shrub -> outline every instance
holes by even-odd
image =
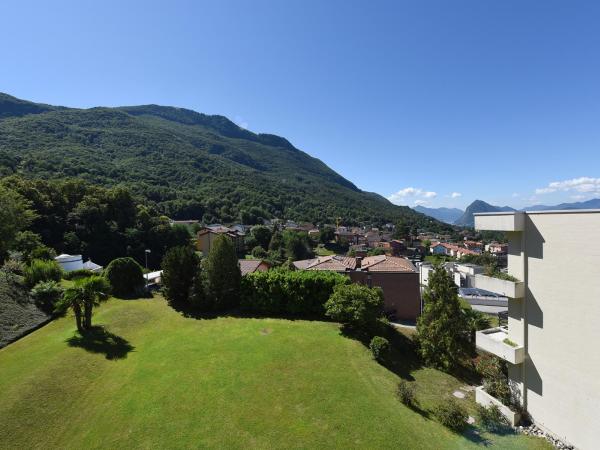
[[[24,275],[25,266],[21,260],[16,258],[11,257],[7,259],[2,267],[2,271],[16,275]]]
[[[79,269],[68,272],[63,273],[63,278],[67,280],[74,280],[76,279],[88,277],[93,275],[95,274],[91,271],[87,269]]]
[[[242,278],[242,297],[241,306],[247,311],[262,314],[288,315],[299,316],[323,316],[325,312],[324,306],[333,292],[335,286],[349,284],[349,278],[333,272],[319,271],[292,271],[277,269],[264,272],[257,272],[248,274]]]
[[[112,260],[105,270],[104,276],[109,281],[113,295],[120,297],[133,297],[140,294],[144,286],[145,282],[143,275],[143,269],[135,260],[129,257],[125,257]]]
[[[380,288],[370,288],[364,285],[357,284],[337,285],[333,293],[325,304],[326,315],[332,319],[342,323],[356,328],[365,329],[373,325],[382,314],[384,301],[382,292]]]
[[[267,252],[263,247],[259,246],[255,246],[252,250],[251,253],[254,258],[264,258],[267,256]]]
[[[30,292],[30,293],[36,304],[44,311],[48,313],[54,312],[57,303],[62,296],[63,290],[59,284],[55,281],[41,281],[34,286]]]
[[[468,415],[465,409],[453,399],[447,399],[438,405],[434,410],[434,415],[441,424],[455,431],[462,431],[466,426]]]
[[[507,419],[501,412],[497,405],[490,405],[486,407],[482,405],[476,404],[476,413],[478,417],[480,423],[483,428],[489,431],[496,431],[501,430],[509,426],[509,423]]]
[[[172,247],[167,251],[163,259],[162,264],[163,273],[161,278],[163,285],[163,292],[166,298],[171,304],[182,305],[190,301],[194,280],[198,273],[200,260],[192,248],[184,246]]]
[[[400,401],[405,405],[412,408],[418,405],[417,403],[414,386],[406,381],[402,380],[398,383],[397,390],[397,396]]]
[[[24,270],[25,281],[28,287],[32,287],[40,282],[47,281],[60,281],[63,271],[55,260],[44,260],[34,259]]]
[[[486,355],[481,357],[476,364],[476,371],[482,376],[484,389],[488,393],[499,400],[504,404],[509,406],[512,402],[512,396],[506,373],[506,369],[505,364],[498,358],[494,356],[490,356]]]
[[[379,361],[383,361],[390,352],[390,346],[389,342],[386,338],[379,336],[374,336],[371,340],[369,346],[375,360]]]

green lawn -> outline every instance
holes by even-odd
[[[199,320],[181,316],[158,297],[151,300],[111,300],[100,308],[95,316],[95,323],[105,325],[112,337],[82,344],[77,338],[72,317],[59,319],[0,351],[0,448],[262,448],[362,448],[455,449],[484,447],[484,440],[495,449],[546,449],[551,447],[541,440],[520,436],[475,435],[472,430],[464,436],[454,434],[430,419],[401,405],[394,396],[398,376],[372,360],[368,351],[358,342],[340,335],[338,326],[333,323],[271,319],[220,318]],[[403,376],[414,377],[422,407],[427,410],[443,395],[449,394],[463,383],[433,369],[414,368]],[[462,401],[472,408],[472,396]]]

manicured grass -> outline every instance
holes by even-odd
[[[258,319],[225,317],[199,320],[182,316],[158,297],[150,300],[111,300],[100,308],[94,319],[113,335],[99,333],[94,341],[83,341],[76,335],[72,317],[59,319],[0,351],[0,448],[376,448],[443,449],[476,448],[485,440],[496,449],[533,449],[550,448],[544,441],[522,436],[476,435],[472,430],[464,436],[450,432],[436,422],[400,404],[394,394],[398,376],[372,360],[368,350],[359,342],[342,336],[334,323],[272,319]],[[404,375],[415,380],[419,401],[425,410],[463,384],[459,380],[432,369],[414,367]],[[472,398],[461,400],[472,408]]]

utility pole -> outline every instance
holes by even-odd
[[[150,249],[145,249],[145,263],[146,273],[144,279],[145,277],[145,284],[146,290],[148,287],[148,254],[152,252],[151,251]]]

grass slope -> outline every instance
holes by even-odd
[[[209,320],[185,319],[159,298],[152,300],[124,301],[112,300],[100,308],[95,320],[120,337],[82,346],[74,337],[73,319],[69,317],[58,320],[0,351],[0,448],[431,448],[444,449],[475,448],[481,444],[480,438],[459,436],[400,404],[393,395],[398,377],[374,362],[362,344],[340,335],[338,327],[333,323],[271,319],[220,318]],[[419,387],[418,394],[424,407],[429,407],[440,394],[451,391],[461,384],[455,379],[432,369],[419,369],[411,373]],[[542,441],[520,436],[486,436],[493,448],[516,449],[550,448]]]
[[[27,332],[39,326],[50,318],[48,315],[38,308],[34,302],[30,297],[28,291],[12,276],[0,271],[0,348]]]

